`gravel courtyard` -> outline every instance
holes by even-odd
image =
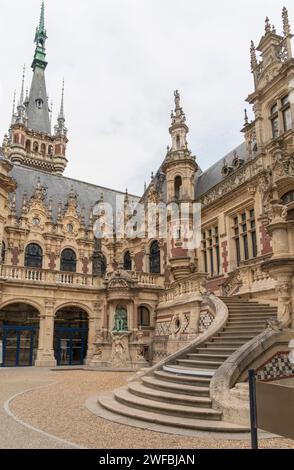
[[[5,401],[17,393],[33,388],[35,389],[17,397],[13,400],[10,406],[11,411],[22,421],[57,437],[83,447],[95,449],[128,448],[147,448],[152,449],[171,448],[250,448],[250,443],[246,441],[228,440],[180,436],[160,433],[113,423],[93,415],[85,406],[85,402],[88,397],[100,392],[112,390],[124,384],[129,377],[130,373],[99,372],[81,371],[75,370],[58,372],[33,368],[31,369],[18,369],[0,370],[0,398],[1,402],[0,421],[0,448],[71,448],[64,444],[50,439],[29,430],[6,415],[3,406]],[[283,439],[266,439],[260,441],[260,447],[267,448],[294,448],[294,441]],[[7,433],[7,422],[10,427],[9,437]]]

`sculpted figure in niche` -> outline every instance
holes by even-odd
[[[119,305],[116,309],[114,320],[114,327],[113,331],[119,332],[123,332],[128,331],[128,325],[127,312],[125,308],[120,306]]]

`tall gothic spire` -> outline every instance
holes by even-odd
[[[47,33],[45,27],[45,10],[44,1],[42,1],[39,24],[36,30],[35,39],[36,46],[34,58],[32,66],[34,72],[29,97],[27,104],[27,124],[28,128],[42,133],[47,135],[51,135],[51,129],[50,122],[48,98],[46,89],[45,76],[44,72],[47,66],[45,50],[45,45],[47,37]]]
[[[17,109],[17,116],[16,120],[19,124],[20,123],[24,124],[25,114],[26,109],[24,103],[24,92],[25,72],[25,66],[24,64],[22,76],[22,81],[20,95],[18,104]]]
[[[35,70],[36,66],[45,69],[47,65],[46,58],[46,52],[45,46],[47,38],[47,33],[45,27],[45,9],[44,0],[42,0],[41,11],[39,25],[36,29],[36,32],[34,41],[36,44],[35,54],[32,66],[33,70]]]
[[[63,80],[62,85],[61,102],[60,109],[57,121],[57,125],[55,127],[55,135],[65,135],[66,137],[67,131],[67,130],[65,126],[65,122],[64,103],[64,92],[65,88],[64,79]]]

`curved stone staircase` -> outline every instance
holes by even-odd
[[[246,427],[222,421],[222,411],[213,409],[210,397],[210,382],[216,370],[237,350],[243,345],[262,332],[267,327],[267,320],[276,319],[277,313],[276,308],[254,302],[249,302],[231,298],[222,298],[223,302],[227,305],[229,312],[228,320],[224,328],[208,341],[195,348],[172,363],[168,363],[158,370],[154,370],[152,374],[143,375],[139,381],[130,383],[126,386],[115,391],[111,394],[105,394],[99,398],[100,405],[109,411],[126,417],[161,425],[207,431],[232,432],[240,432],[249,431]]]

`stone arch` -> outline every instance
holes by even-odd
[[[93,315],[92,312],[89,306],[82,302],[76,301],[67,301],[58,305],[54,310],[54,316],[56,316],[56,313],[60,310],[70,307],[81,308],[79,309],[84,310],[86,314],[87,314],[89,319],[94,316]]]
[[[29,299],[25,298],[16,298],[18,299],[11,300],[11,299],[6,301],[1,304],[0,305],[0,310],[12,304],[18,304],[16,303],[22,304],[26,304],[34,308],[39,311],[39,316],[41,315],[45,307],[34,300]]]
[[[54,354],[58,365],[65,365],[70,366],[79,365],[83,365],[85,362],[88,350],[89,328],[89,321],[90,317],[88,307],[79,302],[64,302],[55,309],[54,318]]]
[[[7,367],[12,367],[33,366],[37,358],[39,338],[39,332],[42,308],[38,304],[33,301],[25,299],[13,299],[2,303],[0,307],[0,340],[2,343],[2,357],[0,366]]]

